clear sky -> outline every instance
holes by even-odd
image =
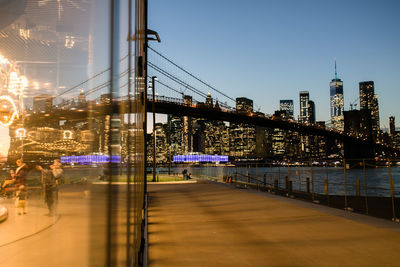
[[[293,99],[295,104],[295,115],[299,113],[299,90],[309,90],[311,99],[316,103],[317,120],[329,121],[329,83],[334,76],[334,58],[337,57],[338,77],[344,81],[345,110],[349,110],[349,104],[359,98],[358,83],[362,81],[374,80],[380,108],[381,127],[388,126],[388,116],[395,115],[400,127],[400,109],[397,102],[400,98],[400,1],[378,0],[335,1],[317,0],[270,0],[266,1],[208,0],[197,1],[177,0],[149,0],[149,27],[160,34],[162,42],[150,44],[156,49],[224,92],[234,97],[244,96],[253,99],[256,107],[269,114],[279,108],[279,99]]]

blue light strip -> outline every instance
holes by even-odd
[[[188,162],[228,162],[228,156],[222,155],[174,155],[173,158],[173,162],[177,163]]]
[[[83,165],[98,164],[102,164],[109,163],[110,161],[110,156],[106,155],[86,155],[82,156],[65,156],[61,157],[61,163],[68,164],[74,163],[75,164]],[[121,161],[121,156],[114,155],[112,156],[111,157],[111,162],[114,163],[120,163]]]

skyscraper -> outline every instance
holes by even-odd
[[[335,75],[334,79],[330,82],[330,101],[331,115],[331,119],[332,127],[337,130],[339,131],[343,131],[344,129],[344,119],[343,115],[344,105],[343,88],[343,84],[342,80],[337,78],[336,59],[335,61]]]
[[[239,97],[241,98],[236,98],[236,110],[239,112],[252,112],[253,110],[253,100],[243,97]]]
[[[294,115],[294,109],[293,100],[280,100],[280,110],[282,111],[286,111],[286,116],[291,119],[293,119]]]
[[[315,105],[314,101],[310,100],[308,102],[308,122],[312,124],[315,124],[316,118],[315,109]]]
[[[390,116],[389,119],[389,133],[392,137],[394,135],[396,131],[395,128],[395,118],[394,116]]]
[[[33,97],[33,111],[36,112],[42,112],[42,113],[46,112],[50,112],[52,108],[53,104],[53,98],[51,95],[47,94],[41,94],[41,95]]]
[[[183,150],[184,154],[186,154],[190,152],[193,152],[193,122],[192,118],[187,116],[183,116]],[[192,105],[192,96],[186,95],[184,95],[183,98],[184,104],[190,106]]]
[[[370,110],[371,118],[372,133],[374,138],[375,138],[379,135],[380,127],[379,112],[379,108],[377,96],[374,92],[374,82],[372,81],[366,81],[364,82],[360,82],[359,84],[360,102],[360,110],[368,109]]]
[[[300,109],[299,118],[299,122],[302,123],[308,122],[309,116],[309,111],[308,107],[309,99],[309,92],[307,91],[300,91]]]
[[[231,123],[229,131],[229,146],[230,156],[239,157],[246,157],[255,155],[256,143],[256,130],[254,126],[248,124],[240,123]],[[237,112],[253,112],[253,100],[243,97],[239,98],[236,98],[236,108]]]

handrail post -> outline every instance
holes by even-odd
[[[314,194],[314,178],[313,171],[312,160],[310,160],[310,166],[311,176],[311,180],[312,196],[312,200],[313,202],[315,197]]]
[[[363,176],[364,182],[365,198],[366,214],[368,215],[369,212],[368,207],[367,189],[366,176],[366,172],[365,159],[363,159]]]
[[[346,161],[345,159],[343,160],[344,166],[344,191],[345,205],[345,209],[349,208],[348,207],[347,196],[346,179]]]
[[[393,217],[392,220],[395,221],[396,219],[395,207],[394,198],[394,182],[392,178],[391,169],[391,162],[389,158],[388,163],[389,178],[390,182],[390,190],[392,205],[392,213]]]

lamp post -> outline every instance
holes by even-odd
[[[153,177],[152,181],[155,182],[156,182],[156,138],[155,119],[155,82],[157,79],[157,77],[156,76],[152,76],[152,99],[152,103],[153,121]]]

